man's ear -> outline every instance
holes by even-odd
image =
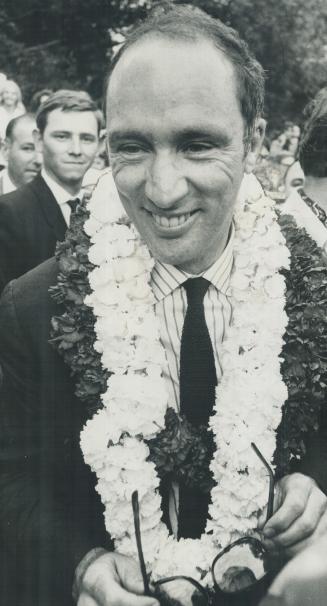
[[[11,144],[11,143],[10,139],[6,138],[4,141],[2,151],[4,157],[7,162],[8,162],[9,152]]]
[[[110,166],[110,148],[109,143],[108,136],[107,134],[105,141],[105,147],[109,164]]]
[[[43,152],[43,139],[41,134],[39,130],[38,129],[34,129],[33,132],[33,138],[36,152],[41,153]]]
[[[266,126],[266,122],[262,117],[256,120],[254,128],[252,133],[250,142],[248,144],[248,148],[246,153],[244,169],[246,173],[252,173],[256,165],[257,159],[261,149],[263,142],[265,134]]]

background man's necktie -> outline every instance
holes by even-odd
[[[69,206],[73,214],[76,210],[77,206],[80,202],[80,200],[79,198],[75,198],[75,199],[68,200],[67,203]]]
[[[205,319],[203,300],[210,283],[203,277],[188,279],[183,285],[186,291],[188,305],[182,333],[180,359],[180,410],[193,425],[207,425],[215,399],[215,388],[217,384],[217,379],[212,345]],[[209,496],[205,495],[199,490],[180,486],[179,529],[179,536],[196,538],[204,531],[208,510]]]

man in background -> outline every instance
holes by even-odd
[[[33,133],[36,128],[35,117],[31,114],[23,114],[25,115],[12,119],[7,125],[4,149],[4,154],[7,164],[6,168],[0,173],[0,195],[11,193],[21,186],[25,185],[35,178],[41,169],[42,156],[36,151],[34,142]]]
[[[299,163],[304,174],[304,182],[303,186],[291,192],[286,202],[287,206],[292,213],[292,209],[302,209],[301,212],[308,212],[312,211],[316,216],[320,225],[322,247],[327,240],[327,137],[327,88],[323,88],[318,93],[314,99],[308,104],[304,111],[306,119],[300,141],[299,148]]]
[[[96,105],[85,91],[58,90],[40,106],[36,116],[35,148],[43,157],[43,167],[40,175],[18,190],[0,198],[0,291],[11,280],[25,273],[53,255],[57,241],[63,240],[72,212],[76,206],[81,193],[82,182],[85,173],[92,164],[98,149],[98,137],[100,126]]]

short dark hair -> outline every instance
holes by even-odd
[[[304,112],[307,117],[300,140],[299,147],[299,161],[303,171],[306,176],[312,176],[318,178],[322,178],[327,177],[327,88],[324,88],[319,91],[314,99],[305,108]]]
[[[262,113],[264,101],[264,70],[251,52],[246,42],[242,40],[235,30],[210,16],[200,9],[186,4],[175,5],[170,2],[162,2],[151,10],[146,20],[132,30],[112,60],[107,81],[109,86],[110,77],[126,50],[146,36],[155,35],[168,38],[195,42],[202,38],[211,41],[215,47],[224,53],[229,59],[234,67],[236,74],[241,111],[246,123],[246,138],[253,132],[255,121]]]
[[[34,114],[30,113],[26,113],[22,115],[12,119],[8,122],[5,133],[5,136],[6,140],[13,141],[15,133],[15,130],[18,124],[25,121],[34,121],[35,123],[35,118]]]
[[[87,92],[83,91],[61,89],[49,96],[40,106],[36,114],[36,120],[37,126],[40,132],[43,133],[47,124],[47,118],[48,114],[56,109],[60,109],[63,111],[77,111],[81,112],[90,111],[94,113],[98,124],[98,129],[100,132],[101,126],[101,119],[97,107],[95,103]]]
[[[30,102],[30,108],[32,112],[36,112],[41,104],[41,100],[43,96],[47,96],[48,97],[53,94],[54,90],[45,88],[34,93]]]

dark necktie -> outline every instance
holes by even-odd
[[[182,332],[180,358],[180,412],[194,425],[207,425],[209,417],[212,412],[215,396],[215,388],[217,384],[217,379],[212,345],[205,319],[203,300],[210,283],[201,277],[187,280],[183,285],[186,291],[188,304]],[[204,530],[208,511],[209,497],[196,489],[180,486],[179,531],[179,536],[197,538]]]
[[[79,198],[75,198],[75,199],[68,200],[67,203],[68,204],[70,208],[72,213],[75,213],[77,206],[80,202],[80,200]]]

